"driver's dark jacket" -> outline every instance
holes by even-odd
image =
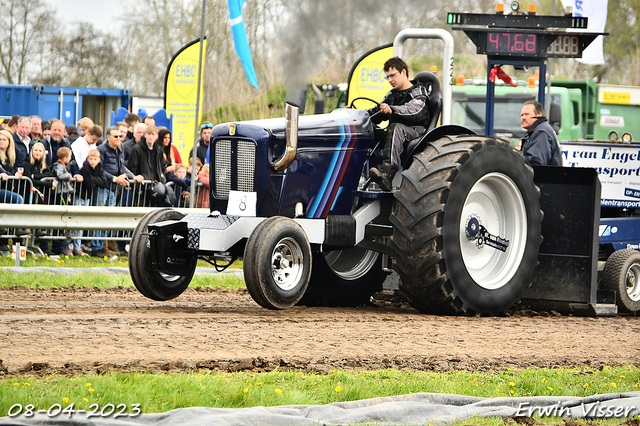
[[[391,115],[381,113],[374,115],[374,113],[379,111],[379,106],[368,110],[369,114],[373,115],[372,120],[376,124],[389,119],[390,124],[395,123],[401,123],[410,126],[422,126],[427,127],[427,122],[429,114],[428,108],[429,98],[426,88],[422,84],[415,83],[411,88],[402,91],[395,89],[390,90],[381,102],[389,105],[392,111]]]

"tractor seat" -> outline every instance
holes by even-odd
[[[427,122],[427,132],[435,127],[441,112],[442,104],[442,95],[440,83],[436,75],[432,72],[426,72],[424,71],[417,74],[412,83],[419,83],[425,87],[429,96],[429,116]]]
[[[435,74],[431,72],[420,72],[414,77],[413,83],[419,83],[426,87],[429,98],[429,115],[427,121],[428,124],[426,134],[431,130],[435,128],[441,112],[442,106],[442,95],[440,82]],[[413,152],[413,151],[416,146],[424,136],[424,134],[419,137],[410,141],[405,144],[402,156],[402,162],[404,164],[408,155]]]

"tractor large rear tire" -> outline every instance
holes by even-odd
[[[423,152],[416,155],[409,169],[404,171],[401,187],[395,194],[395,205],[390,219],[394,227],[391,243],[396,253],[394,267],[401,277],[400,288],[408,297],[411,305],[422,312],[442,314],[502,314],[519,300],[524,289],[531,281],[541,241],[541,225],[542,215],[539,202],[539,189],[534,185],[532,168],[524,164],[522,155],[507,142],[490,137],[467,136],[445,137],[428,145]]]

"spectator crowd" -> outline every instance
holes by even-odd
[[[172,135],[169,129],[155,126],[155,118],[148,116],[143,119],[131,112],[120,122],[104,130],[86,116],[75,125],[66,126],[64,122],[55,118],[43,122],[39,116],[16,116],[3,120],[0,132],[0,203],[93,206],[189,206],[192,164],[185,165],[177,148],[172,142]],[[32,237],[37,248],[48,255],[88,256],[127,255],[125,248],[126,241],[104,231],[90,231],[87,236],[81,231],[62,232],[47,230],[0,229],[0,252],[10,251],[8,240]],[[195,207],[209,206],[209,183],[208,148],[212,125],[205,121],[201,126],[201,138],[197,144]],[[162,200],[157,196],[160,191],[163,195]],[[159,184],[163,191],[157,190]],[[175,197],[166,196],[167,192]]]

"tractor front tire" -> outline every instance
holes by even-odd
[[[428,144],[425,150],[415,156],[410,167],[404,171],[401,187],[395,194],[394,208],[390,219],[394,229],[391,243],[396,253],[394,267],[401,277],[400,288],[407,296],[411,305],[422,312],[442,314],[479,314],[498,315],[504,313],[519,300],[526,286],[530,284],[542,238],[541,229],[542,214],[539,202],[539,190],[533,182],[533,170],[523,162],[522,154],[505,141],[490,137],[464,135],[444,138]]]
[[[139,292],[148,298],[159,301],[171,300],[183,293],[190,283],[196,268],[197,260],[194,255],[189,266],[189,274],[182,276],[164,274],[152,267],[152,257],[148,232],[148,225],[168,220],[181,220],[184,216],[181,212],[166,208],[151,211],[143,217],[132,234],[130,245],[129,268],[132,281]]]
[[[268,309],[287,309],[299,302],[307,288],[310,275],[312,262],[310,245],[306,234],[300,225],[291,219],[279,216],[262,221],[254,230],[249,238],[245,247],[243,262],[244,276],[247,289],[256,303]]]

